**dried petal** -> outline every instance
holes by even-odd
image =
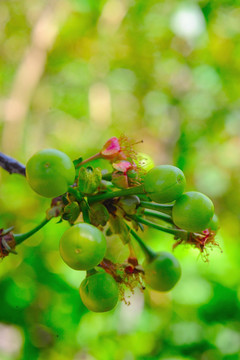
[[[103,147],[102,152],[101,150],[101,155],[105,158],[110,160],[116,158],[119,153],[120,153],[121,149],[121,147],[119,141],[116,137],[112,137],[107,141]]]
[[[112,164],[113,168],[117,170],[118,171],[123,172],[124,174],[128,173],[126,172],[132,168],[132,164],[128,161],[122,160],[118,162]]]

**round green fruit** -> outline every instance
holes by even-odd
[[[91,311],[96,312],[105,312],[113,309],[116,305],[118,301],[118,295],[119,295],[117,283],[115,281],[112,276],[104,272],[100,272],[93,275],[87,276],[82,282],[80,286],[79,293],[80,291],[80,296],[84,305]]]
[[[220,227],[219,220],[216,214],[214,214],[207,227],[209,229],[210,229],[216,233],[218,231]]]
[[[160,291],[168,291],[172,289],[181,277],[181,269],[180,265],[178,261],[171,253],[165,252],[159,252],[151,261],[143,265],[145,274],[145,283],[155,290]]]
[[[150,170],[145,176],[143,180],[144,187],[146,192],[152,201],[159,203],[166,203],[171,202],[175,200],[182,195],[185,187],[186,183],[185,177],[182,171],[178,168],[174,166],[170,165],[159,165]]]
[[[64,153],[58,150],[52,149],[46,149],[38,152],[31,157],[28,161],[26,167],[26,177],[29,184],[34,191],[40,195],[44,196],[49,198],[56,197],[65,193],[68,189],[69,185],[73,184],[75,179],[75,170],[74,165],[70,158]]]
[[[151,170],[155,165],[153,159],[148,155],[144,153],[138,153],[135,160],[134,161],[138,167],[146,171],[147,172]]]
[[[205,195],[199,192],[191,191],[193,192],[187,192],[177,199],[173,207],[172,212],[173,221],[178,227],[191,232],[200,232],[206,229],[214,213],[214,206],[211,200]]]
[[[73,226],[66,230],[60,240],[60,254],[65,263],[72,268],[76,270],[90,270],[101,262],[105,254],[107,245],[105,236],[99,229],[92,225],[84,223],[80,223]]]

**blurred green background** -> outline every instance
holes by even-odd
[[[167,163],[179,166],[185,173],[188,182],[187,189],[202,191],[213,199],[222,225],[218,237],[223,253],[217,248],[210,252],[209,263],[203,262],[197,251],[189,248],[179,247],[174,252],[182,264],[183,276],[172,292],[164,294],[148,290],[143,294],[137,291],[131,299],[130,307],[121,302],[114,311],[102,314],[89,313],[81,302],[77,289],[85,274],[69,269],[59,257],[58,240],[68,225],[51,223],[19,247],[17,256],[10,256],[0,263],[0,360],[30,359],[47,360],[132,360],[136,359],[183,360],[238,360],[240,348],[240,269],[239,265],[240,255],[240,99],[240,9],[238,1],[214,0],[185,1],[125,0],[1,0],[0,5],[0,85],[1,89],[0,132],[1,151],[25,163],[34,152],[43,148],[53,147],[65,152],[73,159],[80,156],[87,157],[97,152],[108,138],[124,134],[144,143],[136,146],[137,150],[150,154],[157,164]],[[50,201],[34,194],[21,175],[12,175],[0,170],[0,227],[15,226],[15,233],[27,231],[42,219]],[[157,250],[171,250],[172,238],[154,231],[146,231],[145,240]]]

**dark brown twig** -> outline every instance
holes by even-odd
[[[14,159],[0,152],[0,167],[1,167],[10,173],[10,174],[15,173],[25,176],[26,176],[25,170],[25,166]]]

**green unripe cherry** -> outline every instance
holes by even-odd
[[[185,230],[192,232],[200,232],[208,228],[208,225],[213,216],[214,212],[214,206],[211,200],[205,195],[199,192],[191,191],[192,192],[187,192],[177,199],[173,207],[172,211],[172,215],[174,223],[179,227]]]
[[[178,168],[174,166],[170,165],[159,165],[150,170],[145,176],[143,180],[144,187],[146,192],[152,201],[159,203],[166,203],[171,202],[175,200],[182,195],[185,187],[186,182],[185,177],[182,171]]]
[[[69,157],[64,153],[58,150],[54,149],[46,149],[38,152],[31,157],[28,161],[26,167],[26,177],[28,182],[32,189],[40,195],[51,198],[52,197],[56,197],[65,193],[68,189],[69,185],[73,184],[75,179],[75,168],[73,163]]]
[[[210,229],[216,233],[219,230],[220,226],[219,220],[216,214],[214,214],[212,218],[208,224],[207,228]]]
[[[163,292],[171,290],[177,283],[181,276],[181,269],[180,265],[178,261],[171,253],[165,252],[159,252],[148,262],[143,265],[145,274],[145,283],[155,290],[159,291],[163,291]]]
[[[116,305],[118,301],[118,297],[119,295],[117,283],[115,281],[112,276],[104,272],[100,272],[95,274],[88,276],[83,280],[80,286],[79,292],[83,303],[88,309],[94,312],[105,312],[113,309]]]
[[[99,229],[94,226],[90,224],[84,223],[80,223],[73,226],[66,230],[60,240],[60,246],[59,248],[61,257],[67,265],[76,270],[89,270],[98,265],[102,260],[105,254],[107,245],[105,236]]]

